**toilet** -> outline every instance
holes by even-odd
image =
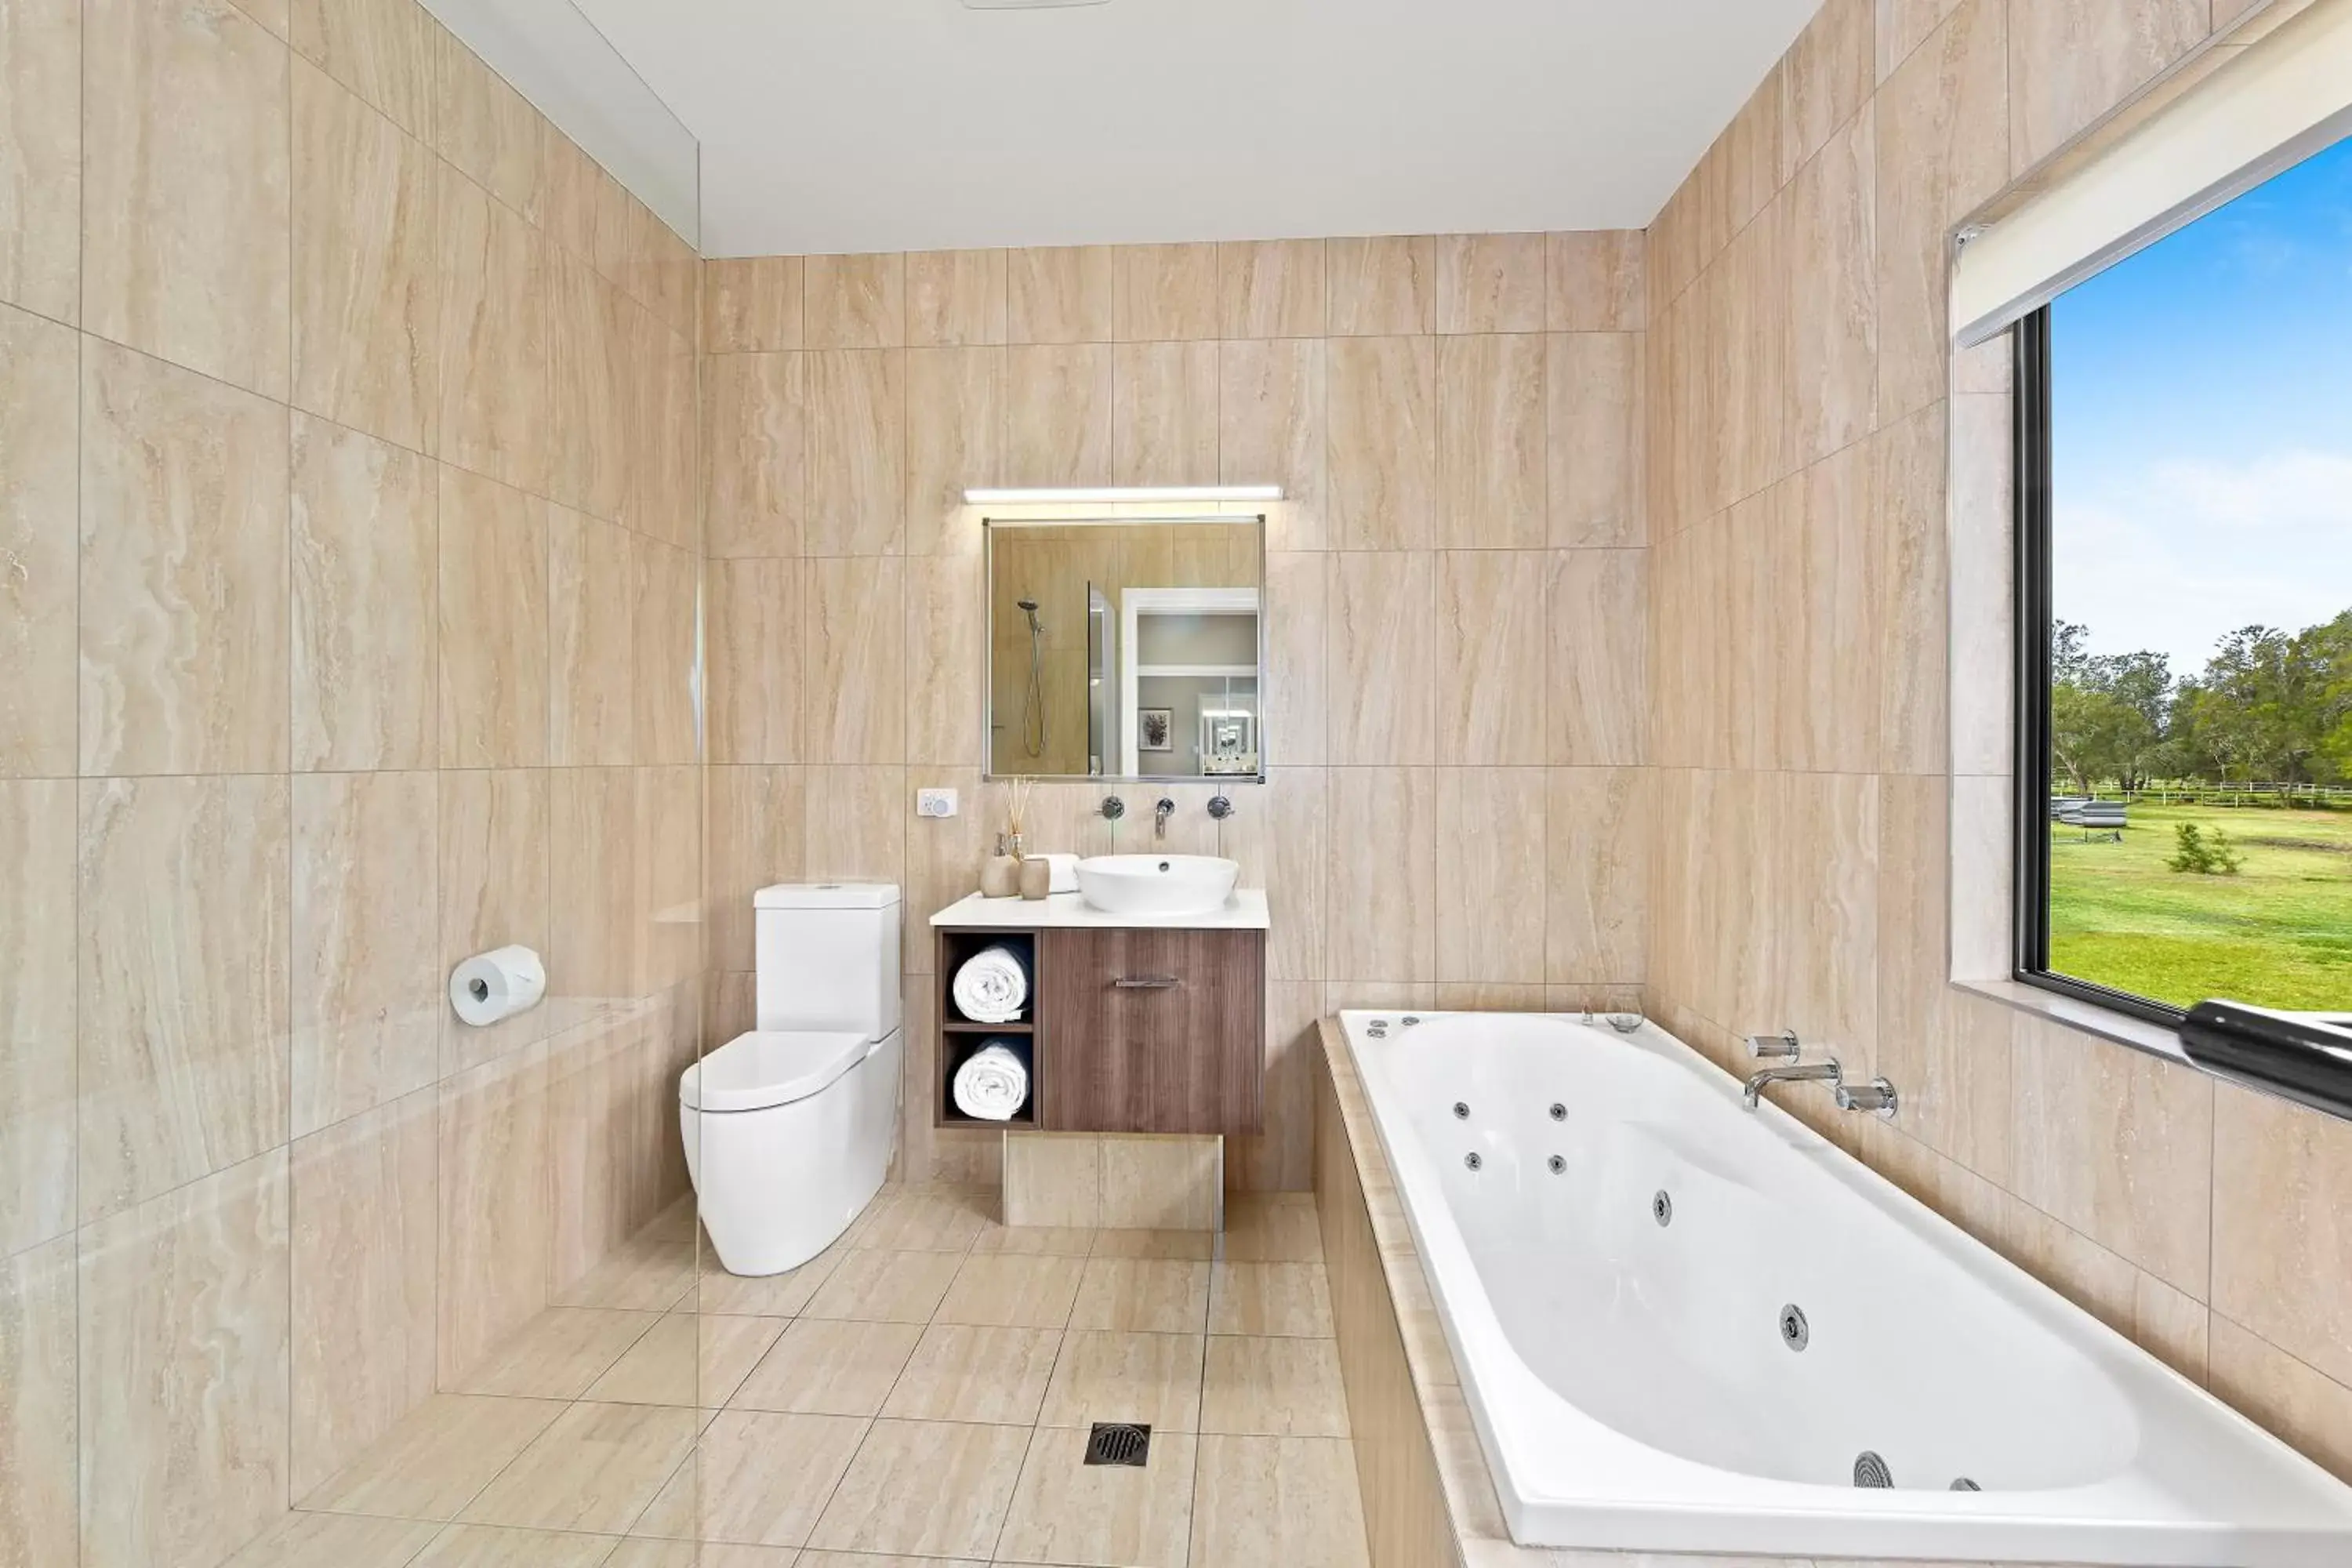
[[[738,1276],[770,1276],[804,1264],[838,1238],[879,1190],[896,1148],[902,1063],[899,888],[887,884],[829,883],[768,886],[755,893],[756,1027],[712,1051],[682,1075],[679,1087],[681,1133],[701,1220],[725,1270]]]

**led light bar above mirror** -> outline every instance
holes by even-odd
[[[1284,500],[1284,488],[1277,484],[1260,485],[1171,486],[966,489],[963,496],[967,505],[982,506],[1009,505],[1196,504],[1270,502]]]

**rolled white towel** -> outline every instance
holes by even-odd
[[[959,1110],[980,1121],[1007,1121],[1017,1116],[1029,1099],[1029,1076],[1027,1067],[1015,1050],[1003,1041],[990,1041],[958,1067],[953,1082],[953,1097]]]
[[[959,968],[952,983],[952,997],[959,1011],[970,1021],[989,1024],[1002,1024],[1017,1020],[1029,997],[1030,982],[1026,965],[1016,952],[1003,946],[992,946],[974,955]]]

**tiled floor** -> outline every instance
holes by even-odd
[[[690,1215],[667,1216],[311,1496],[228,1568],[942,1568],[993,1563],[1095,1568],[1362,1568],[1367,1562],[1356,1473],[1312,1198],[1233,1199],[1225,1234],[1003,1228],[992,1193],[887,1191],[841,1243],[792,1275],[751,1281],[696,1266]],[[1083,1466],[1088,1423],[1143,1421],[1154,1428],[1150,1463],[1140,1469]]]

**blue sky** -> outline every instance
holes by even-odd
[[[2352,140],[2324,152],[2069,291],[2053,308],[2056,613],[2089,626],[2094,652],[2167,651],[2176,675],[2195,674],[2221,634],[2253,621],[2299,629],[2352,607]]]

